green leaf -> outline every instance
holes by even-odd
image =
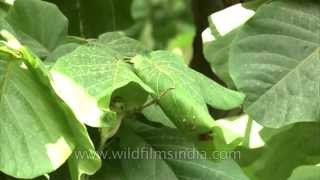
[[[222,87],[198,73],[189,69],[182,59],[174,54],[164,51],[157,51],[152,53],[148,56],[137,55],[133,60],[134,67],[139,77],[155,91],[156,95],[154,98],[159,98],[159,104],[165,113],[176,126],[192,136],[202,134],[210,131],[215,124],[207,109],[206,103],[223,109],[232,108],[240,102],[243,97],[238,93],[230,91]]]
[[[214,81],[203,75],[193,70],[191,70],[193,75],[195,79],[198,83],[201,90],[201,93],[206,103],[215,108],[224,110],[228,110],[236,108],[242,105],[243,102],[245,97],[244,94],[226,88],[220,85]]]
[[[141,54],[149,52],[148,51],[141,43],[135,40],[125,36],[123,33],[119,32],[109,32],[111,33],[107,33],[100,35],[98,41],[94,43],[100,43],[120,53],[127,58],[133,57],[138,54]]]
[[[123,179],[134,180],[154,179],[187,180],[185,179],[206,180],[216,179],[219,180],[229,180],[233,179],[246,180],[246,178],[237,164],[230,160],[219,162],[215,162],[207,160],[202,156],[200,152],[195,149],[195,145],[189,141],[177,130],[165,128],[154,128],[142,125],[145,128],[137,128],[131,125],[126,125],[120,132],[120,141],[118,147],[108,151],[109,154],[116,153],[127,152],[127,156],[113,159],[112,156],[108,156],[115,161],[120,161],[117,165],[117,173],[116,177],[112,172],[112,178],[116,179],[120,176],[124,176]],[[110,175],[102,172],[109,169],[102,169],[101,174],[98,173],[100,179],[109,179]],[[193,153],[194,157],[186,156],[187,153]],[[92,179],[97,179],[94,175]],[[109,161],[105,161],[105,163],[109,163]]]
[[[132,70],[131,66],[123,60],[130,55],[133,55],[135,50],[139,50],[137,43],[116,33],[103,35],[97,42],[93,42],[78,48],[71,53],[64,56],[57,61],[51,71],[53,77],[55,89],[59,95],[71,108],[80,121],[94,127],[114,127],[120,119],[116,119],[116,111],[129,111],[133,109],[132,104],[137,101],[142,105],[148,96],[148,92],[152,93],[152,90],[140,80]],[[129,95],[129,91],[136,92]]]
[[[50,64],[55,62],[58,59],[63,56],[68,54],[69,53],[70,53],[76,49],[76,48],[80,46],[79,44],[75,43],[67,43],[57,47],[53,52],[49,54],[47,58],[45,60],[46,63],[50,63]]]
[[[188,179],[205,180],[209,179],[226,180],[236,179],[243,180],[247,178],[243,173],[237,164],[232,160],[223,160],[216,158],[222,161],[215,162],[210,160],[210,153],[209,155],[202,151],[198,151],[193,143],[188,140],[177,130],[165,128],[149,128],[151,127],[143,129],[136,129],[137,133],[142,137],[146,137],[143,139],[150,144],[155,150],[159,152],[172,153],[180,153],[180,155],[171,157],[169,156],[163,156],[166,158],[164,160],[169,164],[178,178],[179,179],[187,180]],[[191,154],[191,157],[182,155],[183,153],[187,153]]]
[[[41,57],[47,56],[47,55],[63,42],[66,37],[67,33],[68,20],[64,16],[55,5],[45,2],[37,0],[15,0],[13,7],[9,11],[8,15],[5,19],[10,25],[18,39],[25,45],[29,47],[32,51]],[[54,23],[51,22],[54,20]],[[3,29],[3,22],[2,25]]]
[[[148,160],[147,157],[141,157],[141,159],[131,160],[121,160],[122,167],[125,174],[130,180],[152,179],[156,179],[160,180],[163,179],[178,180],[178,179],[170,167],[165,161],[161,160],[154,159]],[[134,150],[141,150],[145,148],[147,152],[150,157],[156,156],[156,153],[153,148],[149,144],[144,141],[142,137],[138,136],[128,129],[122,132],[124,134],[120,136],[120,145],[121,149],[131,148]]]
[[[163,111],[159,105],[155,104],[153,105],[152,105],[143,109],[143,114],[147,119],[151,121],[160,123],[166,127],[175,128],[175,126]]]
[[[247,97],[244,108],[247,113],[254,119],[265,126],[276,128],[297,122],[314,121],[319,121],[319,116],[320,112],[318,106],[319,102],[319,71],[320,65],[319,60],[320,35],[319,37],[320,21],[320,3],[315,1],[289,0],[282,1],[273,1],[265,4],[260,7],[253,18],[244,25],[236,39],[231,49],[230,64],[229,62],[231,76],[239,90],[245,93]]]
[[[259,8],[259,7],[265,3],[272,1],[273,0],[253,0],[243,3],[243,6],[246,8],[255,10]]]
[[[207,42],[204,43],[204,53],[205,57],[210,64],[211,68],[217,75],[221,80],[227,84],[227,86],[233,88],[234,84],[230,76],[229,71],[229,55],[230,45],[232,41],[238,33],[238,29],[235,30],[213,41]]]
[[[75,147],[75,140],[72,132],[67,124],[67,118],[62,110],[60,109],[55,100],[42,84],[34,78],[33,74],[23,68],[21,60],[9,59],[5,60],[1,58],[0,63],[0,133],[1,148],[0,163],[0,170],[5,173],[18,178],[33,178],[55,170],[66,161]]]
[[[320,177],[320,166],[301,166],[297,168],[296,168],[288,179],[289,180],[318,180]]]
[[[27,48],[23,46],[9,33],[5,31],[1,31],[1,35],[8,41],[4,43],[8,46],[2,46],[0,49],[4,56],[17,57],[23,60],[24,64],[18,66],[25,69],[28,68],[28,71],[38,85],[42,87],[41,89],[33,89],[33,101],[27,99],[26,97],[22,100],[28,100],[28,104],[32,104],[32,113],[36,113],[36,108],[42,110],[42,108],[46,109],[50,109],[54,112],[49,113],[45,112],[40,116],[36,114],[33,120],[46,120],[45,122],[41,122],[39,126],[36,130],[30,129],[36,132],[43,130],[47,131],[52,128],[58,130],[59,130],[59,125],[71,133],[74,146],[76,151],[92,151],[92,159],[76,159],[72,156],[69,160],[69,164],[73,180],[79,180],[82,173],[93,174],[101,167],[101,161],[98,155],[95,153],[93,144],[90,139],[85,126],[79,122],[71,111],[60,98],[56,94],[51,87],[52,80],[51,76],[40,59],[30,52]],[[49,154],[53,160],[55,166],[59,167],[64,162],[59,162],[66,158],[66,154],[59,155],[55,151],[61,152],[55,149],[62,148],[66,148],[63,137],[62,135],[56,144],[46,144]],[[45,97],[50,102],[47,108],[44,103],[40,104],[34,103],[32,101],[37,102],[40,92],[46,92]],[[49,124],[48,123],[46,117],[50,119],[50,116],[58,115],[61,113],[59,120],[55,119],[53,124]],[[14,62],[18,60],[10,58],[10,62]],[[44,125],[48,125],[47,129],[42,129]],[[25,113],[20,115],[28,117]],[[46,132],[46,137],[51,132]],[[23,112],[24,108],[19,111]],[[16,98],[20,96],[12,96]],[[48,136],[52,138],[52,134]],[[58,123],[58,125],[55,125],[54,123]],[[24,79],[20,80],[24,82]],[[55,147],[57,146],[63,146],[61,147]]]
[[[7,15],[9,7],[11,7],[9,5],[5,4],[2,2],[0,4],[0,19],[2,19]]]
[[[235,86],[230,76],[229,71],[229,57],[230,47],[233,40],[239,32],[239,30],[244,23],[253,16],[255,12],[246,8],[247,5],[251,7],[261,3],[260,0],[255,0],[244,3],[239,3],[232,6],[211,14],[209,18],[209,22],[210,26],[202,33],[203,44],[204,48],[203,52],[205,57],[210,64],[211,68],[217,75],[221,80],[225,82],[228,87],[234,88]],[[228,18],[228,22],[224,21]]]
[[[201,91],[195,79],[191,76],[191,72],[179,57],[171,53],[163,51],[152,52],[149,56],[137,56],[133,59],[134,67],[139,77],[155,91],[157,97],[159,97],[159,104],[167,116],[172,120],[175,125],[190,134],[196,134],[208,132],[214,124],[214,122],[208,112],[205,101],[201,94]]]
[[[289,128],[285,127],[286,128],[277,129],[278,133],[276,133],[266,141],[266,146],[262,149],[260,149],[261,152],[253,162],[245,167],[244,168],[247,173],[254,179],[260,180],[281,179],[287,179],[290,175],[294,169],[302,165],[310,165],[317,164],[320,156],[320,143],[318,138],[317,138],[320,132],[320,125],[317,123],[298,123]],[[250,150],[249,153],[241,153],[241,159],[242,161],[246,159],[254,157],[255,150]],[[263,136],[263,131],[261,133]]]

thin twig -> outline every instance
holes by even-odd
[[[142,110],[154,104],[157,104],[161,97],[165,96],[169,91],[174,89],[176,88],[171,87],[173,88],[170,88],[160,93],[160,95],[153,99],[149,102],[148,102],[139,108],[138,110]]]

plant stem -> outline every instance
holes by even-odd
[[[159,96],[148,102],[139,108],[139,110],[143,110],[143,109],[148,107],[154,104],[158,103],[158,101],[159,101],[161,97],[165,96],[169,91],[174,89],[176,88],[170,88],[166,90],[159,95]]]
[[[250,141],[250,137],[252,128],[253,120],[250,116],[248,119],[247,125],[245,131],[243,146],[248,147],[249,147]]]

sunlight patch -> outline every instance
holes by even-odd
[[[210,42],[216,40],[215,36],[213,35],[210,29],[211,28],[206,28],[202,33],[202,37],[203,43]]]
[[[248,115],[242,115],[238,117],[234,117],[226,119],[221,119],[216,121],[216,122],[221,129],[226,129],[230,130],[230,132],[226,131],[225,135],[227,139],[232,139],[228,141],[230,142],[239,137],[245,137],[245,133],[247,124],[249,119]],[[253,120],[249,139],[249,147],[252,148],[257,148],[262,147],[266,144],[262,138],[259,133],[263,128],[263,127],[254,121]]]
[[[72,110],[77,118],[78,119],[82,122],[90,126],[95,127],[100,127],[102,123],[101,123],[100,119],[102,118],[104,113],[103,112],[99,107],[97,101],[83,90],[83,89],[72,80],[66,76],[58,72],[54,71],[51,72],[53,79],[53,87],[56,92],[66,103]]]
[[[62,137],[58,139],[56,143],[48,144],[46,144],[47,153],[50,160],[54,168],[55,169],[61,166],[65,161],[71,155],[72,151],[71,147],[69,145],[64,138],[62,138]]]
[[[237,28],[243,24],[255,14],[254,10],[247,9],[242,6],[243,5],[239,3],[223,10],[217,12],[211,15],[209,19],[216,28],[217,30],[220,34],[222,36],[228,33]]]

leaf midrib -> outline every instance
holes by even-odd
[[[305,58],[293,68],[292,69],[292,70],[285,75],[276,83],[270,88],[267,90],[256,100],[247,108],[247,111],[250,111],[251,108],[255,108],[254,107],[258,102],[259,104],[260,99],[262,98],[276,87],[280,84],[282,83],[282,81],[286,80],[287,77],[290,77],[290,75],[302,66],[307,62],[308,62],[308,58],[309,60],[311,56],[312,58],[312,56],[320,51],[320,45],[317,49],[316,47],[315,49],[310,55]]]

